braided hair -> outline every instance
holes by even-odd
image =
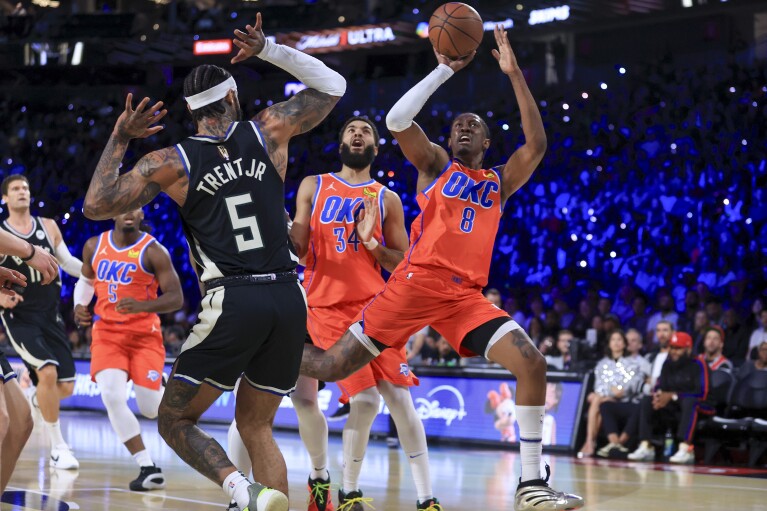
[[[228,71],[220,67],[214,65],[204,64],[194,68],[184,80],[183,92],[185,97],[188,97],[200,93],[226,81],[231,75]],[[226,113],[225,103],[225,97],[221,100],[191,111],[192,119],[196,123],[207,117],[215,117]]]

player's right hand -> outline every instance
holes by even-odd
[[[59,275],[59,267],[58,262],[54,256],[40,247],[37,247],[34,255],[31,260],[26,262],[27,265],[41,273],[43,285],[49,284]]]
[[[92,316],[87,306],[81,304],[77,304],[74,309],[74,316],[76,324],[80,327],[90,326],[92,322]]]
[[[262,21],[260,11],[256,16],[256,21],[254,26],[246,25],[247,33],[237,29],[234,32],[236,37],[232,43],[239,48],[239,52],[230,60],[232,64],[240,62],[257,55],[262,51],[266,44],[266,37],[262,30]]]
[[[7,309],[11,309],[15,307],[19,303],[24,301],[22,296],[12,291],[9,291],[10,295],[4,291],[0,296],[0,307]]]
[[[378,216],[378,206],[377,199],[365,196],[363,200],[364,207],[359,212],[355,219],[355,228],[357,232],[358,239],[363,243],[368,242],[372,239],[377,222]]]
[[[476,54],[476,49],[469,54],[460,58],[452,59],[442,54],[438,53],[436,49],[433,49],[439,64],[444,64],[451,68],[455,72],[457,72],[465,67],[472,61]]]

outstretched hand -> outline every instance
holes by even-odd
[[[494,35],[498,49],[493,49],[491,52],[493,56],[498,62],[501,69],[504,74],[508,74],[519,69],[515,55],[511,47],[506,31],[501,24],[497,24],[494,29]]]
[[[232,43],[239,48],[238,52],[231,60],[232,65],[257,55],[262,51],[266,43],[266,37],[262,30],[262,20],[260,12],[256,16],[256,21],[254,26],[246,25],[246,29],[247,33],[237,29],[234,32],[236,37]]]
[[[433,47],[434,52],[439,64],[444,64],[448,66],[455,72],[457,72],[467,66],[473,59],[476,54],[476,50],[473,51],[465,56],[453,59],[441,54]]]
[[[364,243],[368,242],[372,239],[378,216],[378,204],[376,199],[371,197],[366,196],[363,200],[364,208],[359,213],[355,221],[356,221],[355,228],[357,232],[357,236],[360,241]]]
[[[146,97],[140,102],[134,111],[132,104],[133,94],[129,93],[126,98],[125,109],[118,119],[114,128],[114,134],[122,138],[127,139],[146,138],[164,129],[164,125],[152,126],[160,120],[167,114],[167,110],[162,108],[164,103],[160,100],[152,106],[147,108],[150,98]]]

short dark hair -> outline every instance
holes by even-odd
[[[209,89],[227,80],[231,75],[228,71],[218,66],[208,64],[204,64],[194,68],[184,80],[183,91],[185,97],[189,97]],[[221,100],[191,111],[193,121],[197,123],[206,117],[215,117],[223,114],[227,111],[224,105],[225,98]]]
[[[375,146],[378,147],[380,138],[378,130],[375,124],[366,116],[361,116],[357,115],[359,116],[354,116],[346,120],[339,132],[338,139],[340,144],[342,143],[343,135],[349,124],[355,121],[361,121],[367,123],[370,127],[373,133],[375,141]]]
[[[456,119],[462,115],[474,115],[478,118],[483,129],[485,133],[485,137],[489,139],[491,138],[491,134],[490,129],[488,125],[484,119],[479,115],[473,112],[464,112],[455,117]],[[454,119],[451,125],[455,123]]]
[[[7,195],[10,184],[15,181],[20,180],[26,182],[29,186],[29,181],[24,175],[18,174],[14,174],[8,176],[4,178],[0,187],[2,191],[2,195]]]

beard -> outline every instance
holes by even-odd
[[[357,170],[362,170],[371,165],[375,158],[374,147],[372,146],[367,146],[362,153],[352,153],[349,145],[342,142],[340,157],[343,164],[348,167]]]

